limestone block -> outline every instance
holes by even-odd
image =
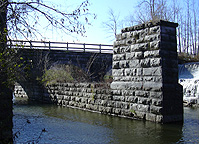
[[[146,36],[146,34],[147,36],[149,32],[149,28],[147,28],[137,31],[139,32],[139,36],[142,37]]]
[[[120,68],[119,64],[121,63],[118,61],[114,61],[112,67],[114,69],[119,69]]]
[[[69,101],[69,106],[74,106],[75,102],[73,101]]]
[[[118,41],[122,39],[122,32],[121,34],[117,34],[116,37],[117,42]]]
[[[121,93],[122,95],[121,90],[119,90],[113,89],[112,92],[113,95],[121,95]]]
[[[133,95],[133,92],[130,90],[121,90],[121,92],[122,96],[126,96]]]
[[[140,63],[141,67],[146,68],[150,67],[150,60],[151,59],[148,58],[140,60]]]
[[[130,38],[126,40],[127,45],[135,44],[136,43],[136,39],[134,38]]]
[[[81,98],[81,102],[84,103],[88,103],[88,98],[83,98],[85,97]]]
[[[131,68],[128,68],[124,69],[124,75],[126,76],[130,76],[132,71],[132,69]]]
[[[148,48],[148,43],[141,43],[137,44],[131,45],[131,52],[142,51],[146,51]]]
[[[122,68],[128,68],[129,66],[129,62],[124,60],[119,62],[119,67]]]
[[[129,111],[131,110],[121,109],[121,115],[128,116],[132,116],[132,113]]]
[[[149,105],[139,104],[138,107],[138,111],[147,112],[149,111],[149,107],[151,107]]]
[[[161,123],[163,122],[163,115],[157,115],[156,118],[156,122]]]
[[[121,105],[121,109],[129,109],[129,103],[125,102],[122,102]]]
[[[152,99],[152,105],[157,106],[162,106],[162,99]]]
[[[82,108],[86,108],[86,104],[84,103],[80,103],[79,107]]]
[[[126,60],[131,60],[135,58],[135,52],[130,52],[132,53],[126,53]]]
[[[127,76],[125,72],[125,77],[121,77],[120,81],[131,81],[131,76]]]
[[[99,106],[99,112],[103,112],[102,113],[105,111],[105,107],[101,106]]]
[[[160,50],[155,50],[151,51],[145,51],[144,54],[144,58],[148,58],[149,57],[151,58],[154,57],[152,58],[156,57],[160,57]]]
[[[161,114],[162,113],[162,109],[164,108],[160,107],[151,105],[150,108],[150,112],[156,114]]]
[[[146,115],[146,112],[135,111],[135,115],[134,116],[140,119],[145,119]]]
[[[150,91],[150,90],[153,91],[162,91],[163,88],[163,84],[159,82],[145,82],[143,85],[143,90]]]
[[[141,76],[143,75],[143,68],[137,68],[136,70],[136,74],[134,75]],[[141,77],[137,77],[137,82],[139,78],[140,82],[142,78]]]
[[[114,56],[113,54],[113,59],[114,61],[125,60],[125,54],[115,54]]]
[[[136,68],[141,67],[140,60],[136,59],[134,60],[129,61],[129,67],[132,68]]]
[[[153,67],[157,67],[162,65],[162,59],[160,58],[151,58],[150,61],[150,66]]]
[[[146,76],[161,76],[162,74],[162,68],[160,67],[154,67],[150,68],[143,68],[143,75]]]
[[[134,83],[130,82],[112,82],[111,85],[112,90],[113,89],[120,90],[124,89],[128,90],[132,89],[130,90],[137,90],[142,89],[143,85],[142,82],[132,82]]]
[[[103,106],[107,106],[107,102],[109,101],[105,100],[101,100],[101,103],[99,103]]]
[[[156,50],[160,49],[160,40],[156,40],[158,41],[154,41],[150,42],[150,50]]]
[[[114,108],[110,107],[105,107],[105,113],[110,113],[108,114],[112,113],[112,109]]]
[[[146,120],[156,122],[156,116],[157,118],[156,114],[148,113],[146,113]]]
[[[149,81],[156,82],[162,82],[163,80],[162,76],[144,76],[143,79],[144,82],[151,82]]]
[[[127,44],[126,39],[122,40],[120,40],[119,43],[120,46],[126,46]]]
[[[121,114],[121,109],[119,108],[114,108],[112,109],[114,114],[119,115]]]
[[[126,54],[124,53],[130,52],[131,48],[130,46],[123,46],[121,47],[120,48],[120,53]]]
[[[117,108],[121,108],[122,103],[123,102],[117,101],[114,103],[114,107]]]
[[[135,95],[137,96],[144,97],[149,97],[149,93],[150,94],[148,91],[135,91]]]
[[[115,76],[123,76],[124,74],[124,69],[112,69],[112,75]]]
[[[112,101],[107,101],[107,106],[109,107],[113,107],[114,106],[114,102]]]
[[[155,98],[157,98],[161,100],[163,99],[163,92],[157,92],[151,91],[150,93],[150,97]]]
[[[145,38],[145,42],[159,41],[161,37],[160,34],[154,34],[152,35],[146,35]]]
[[[135,58],[138,59],[142,59],[144,55],[143,52],[135,52]]]
[[[115,50],[118,50],[114,48],[118,48],[116,47],[120,46],[120,41],[114,41],[113,46],[113,51],[117,53],[119,53]]]
[[[122,33],[121,38],[122,39],[126,39],[127,37],[127,33]]]
[[[141,37],[135,41],[137,42],[135,43],[143,43],[144,42],[144,38],[142,37]]]
[[[113,96],[113,100],[116,101],[124,101],[125,97],[123,96]]]
[[[160,26],[153,26],[155,27],[151,27],[149,30],[149,34],[160,33]]]

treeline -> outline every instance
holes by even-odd
[[[197,0],[145,0],[140,0],[138,4],[138,11],[136,12],[136,16],[133,16],[133,22],[137,22],[139,23],[148,21],[152,20],[163,19],[161,20],[166,20],[178,23],[179,25],[177,28],[177,34],[178,52],[181,53],[185,53],[191,55],[198,55],[199,51],[199,19],[198,15],[199,11],[198,6],[199,8],[199,1]]]
[[[177,34],[178,52],[182,54],[195,56],[199,54],[199,18],[197,14],[199,13],[199,1],[197,0],[138,0],[136,6],[132,15],[128,15],[125,19],[121,20],[119,16],[119,13],[115,12],[111,9],[109,10],[108,15],[108,20],[102,23],[105,29],[105,30],[108,34],[115,37],[117,32],[118,34],[121,28],[121,27],[125,27],[134,25],[148,22],[161,19],[161,20],[165,20],[177,23],[180,25],[177,28]]]

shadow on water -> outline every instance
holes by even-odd
[[[20,126],[23,126],[29,119],[30,124],[26,125],[21,129],[21,133],[18,139],[15,140],[18,142],[25,142],[32,139],[37,139],[41,130],[45,128],[47,131],[40,139],[40,143],[74,143],[78,144],[83,143],[89,143],[102,144],[111,143],[115,144],[144,143],[159,143],[157,144],[176,143],[183,142],[193,140],[191,141],[197,142],[197,137],[191,139],[191,137],[194,137],[192,133],[188,134],[186,133],[190,130],[190,126],[185,124],[190,124],[189,121],[194,121],[199,122],[199,117],[195,120],[195,118],[190,118],[189,114],[192,115],[189,111],[185,110],[185,116],[187,116],[191,119],[186,119],[184,124],[167,124],[163,125],[154,123],[128,119],[116,117],[89,112],[76,109],[62,107],[51,105],[42,104],[26,102],[25,104],[21,102],[20,104],[16,103],[14,107],[14,127],[13,131],[15,132],[20,129]],[[199,127],[196,126],[197,131]],[[197,135],[199,132],[196,132],[195,134]]]

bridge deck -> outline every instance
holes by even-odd
[[[34,49],[38,49],[61,50],[70,51],[79,52],[83,52],[100,53],[113,53],[113,45],[100,44],[96,44],[78,43],[61,42],[41,41],[34,41],[16,40],[11,40],[7,43],[10,48],[24,48],[28,49],[29,48]]]

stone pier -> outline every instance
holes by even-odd
[[[179,24],[164,21],[160,20],[161,21],[151,22],[131,27],[128,27],[121,30],[122,33],[117,35],[116,40],[114,43],[113,66],[113,77],[114,81],[112,82],[111,87],[113,91],[113,99],[117,99],[119,105],[129,105],[126,109],[122,107],[117,107],[114,109],[124,116],[129,110],[134,114],[133,116],[141,119],[145,119],[151,121],[164,123],[168,122],[181,121],[183,120],[183,116],[182,87],[178,83],[178,72],[177,49],[176,32],[176,28]]]

